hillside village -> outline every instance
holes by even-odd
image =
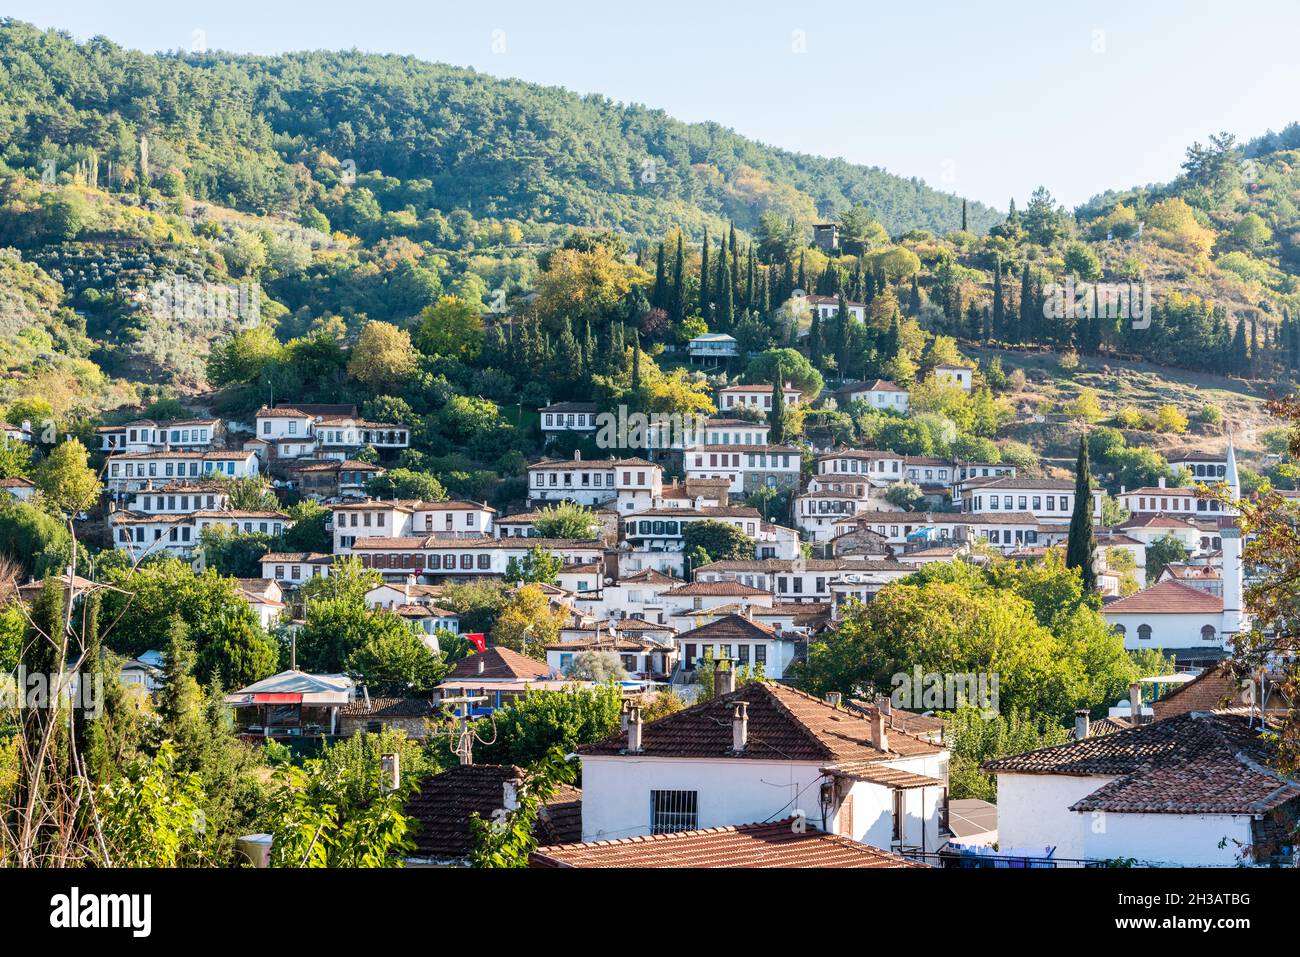
[[[3,830],[0,863],[95,866],[1072,868],[1293,866],[1300,805],[1290,627],[1293,579],[1300,335],[1297,127],[1244,144],[1224,135],[1191,147],[1181,177],[1065,210],[1042,188],[1006,214],[869,169],[848,173],[729,134],[661,121],[692,150],[691,179],[647,200],[609,170],[556,180],[552,207],[465,181],[448,209],[439,191],[496,133],[478,116],[454,148],[422,112],[407,119],[441,165],[431,181],[379,146],[360,170],[326,134],[286,112],[281,91],[324,116],[317,79],[374,71],[347,94],[369,105],[377,83],[432,96],[451,69],[358,54],[288,58],[154,57],[0,20],[0,65],[26,63],[59,90],[52,104],[0,82],[17,118],[0,162],[0,419],[0,675],[5,673],[0,793],[16,824]],[[484,104],[551,103],[595,135],[642,112],[538,87],[461,77]],[[231,119],[223,134],[144,118],[161,102]],[[27,676],[53,676],[54,693],[24,702]],[[51,110],[80,132],[50,143]],[[101,116],[114,137],[85,132]]]

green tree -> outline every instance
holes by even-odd
[[[427,354],[452,356],[467,362],[472,362],[477,359],[483,348],[484,332],[480,307],[455,296],[441,296],[435,304],[427,307],[420,314],[416,345]]]
[[[590,540],[596,538],[601,528],[601,522],[598,516],[590,509],[578,504],[569,502],[563,502],[541,508],[533,522],[534,532],[541,538],[576,540]]]
[[[358,684],[365,684],[374,695],[423,696],[429,694],[447,671],[442,655],[435,653],[398,615],[383,613],[378,616],[372,634],[348,656],[344,669]]]
[[[57,445],[36,468],[34,482],[48,506],[58,514],[71,519],[90,507],[97,501],[102,487],[93,470],[88,467],[88,452],[78,439],[67,439]]]
[[[1085,589],[1091,593],[1097,586],[1095,560],[1096,544],[1093,519],[1092,481],[1089,462],[1087,439],[1082,437],[1080,443],[1076,467],[1076,481],[1073,511],[1069,531],[1066,558],[1066,566],[1078,570]]]
[[[736,525],[711,519],[685,523],[682,534],[684,551],[690,553],[699,548],[710,561],[753,559],[755,552],[755,542]]]

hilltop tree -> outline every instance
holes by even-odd
[[[783,444],[786,440],[787,416],[783,387],[783,373],[781,364],[778,360],[772,386],[772,407],[769,413],[769,418],[771,441],[775,444]]]

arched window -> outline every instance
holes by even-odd
[[[1211,625],[1206,624],[1201,630],[1201,636],[1203,640],[1210,641],[1216,640],[1216,629]]]
[[[1138,627],[1138,638],[1141,640],[1150,640],[1152,632],[1151,625],[1143,624]]]
[[[1114,625],[1112,630],[1114,634],[1121,637],[1125,637],[1127,633],[1125,626],[1121,624]]]

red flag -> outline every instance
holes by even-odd
[[[481,633],[467,633],[462,635],[474,645],[480,653],[486,650],[485,634]]]

